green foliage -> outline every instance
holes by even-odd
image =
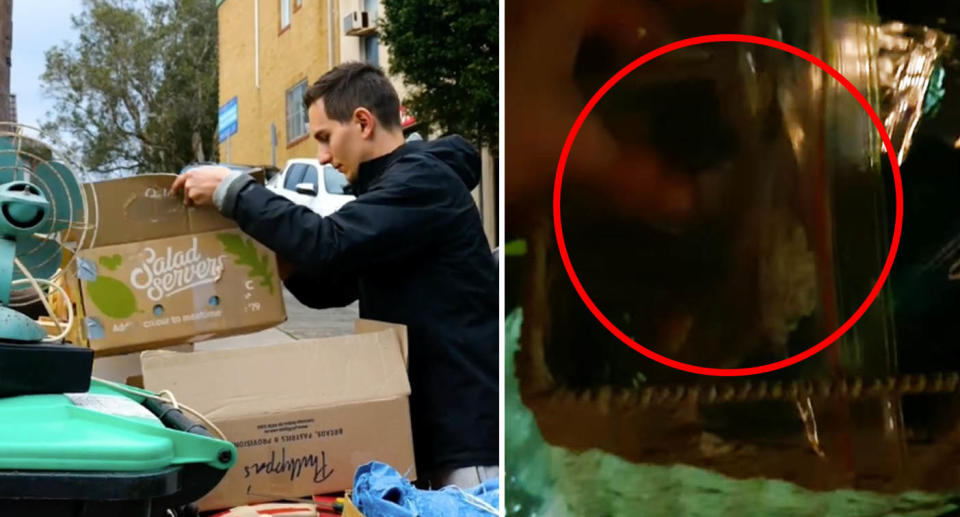
[[[250,268],[250,277],[257,277],[261,278],[260,285],[268,288],[270,294],[273,294],[272,272],[269,266],[269,257],[265,252],[262,256],[258,254],[258,249],[252,240],[246,239],[235,233],[224,233],[216,235],[218,239],[224,247],[226,252],[234,256],[236,265],[247,266]]]
[[[478,144],[496,148],[498,143],[499,103],[498,73],[499,47],[498,3],[493,0],[382,0],[386,19],[379,21],[385,43],[390,46],[390,70],[401,75],[413,91],[403,103],[417,119],[438,126],[444,133],[458,133]]]
[[[71,19],[79,36],[76,41],[51,48],[46,52],[46,68],[42,78],[45,90],[57,103],[43,125],[44,130],[60,135],[82,159],[83,165],[95,172],[176,172],[189,162],[217,159],[217,104],[218,86],[216,6],[212,0],[84,0],[83,13]]]

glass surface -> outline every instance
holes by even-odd
[[[959,362],[943,340],[936,356],[917,329],[908,342],[900,339],[898,312],[908,295],[891,280],[859,322],[831,347],[794,367],[750,378],[711,378],[680,372],[649,360],[620,342],[597,321],[575,292],[560,260],[552,223],[522,233],[528,247],[523,258],[508,260],[507,284],[517,283],[512,324],[517,348],[507,350],[507,509],[515,515],[636,515],[641,507],[644,515],[885,515],[895,510],[911,515],[938,515],[954,507],[947,499],[960,490],[960,472],[951,459],[957,452]],[[892,223],[889,170],[876,128],[857,101],[841,84],[807,61],[772,48],[721,42],[662,55],[626,77],[591,112],[631,155],[622,172],[635,175],[631,197],[650,190],[661,194],[629,213],[585,185],[564,188],[561,199],[563,230],[571,262],[589,296],[613,324],[638,343],[677,361],[715,368],[740,368],[770,363],[800,353],[826,338],[855,312],[877,280],[888,253]],[[757,1],[744,2],[734,16],[701,12],[696,16],[660,2],[656,29],[670,41],[710,33],[748,33],[787,42],[823,59],[845,76],[884,118],[887,94],[878,71],[880,25],[874,1]],[[581,40],[575,74],[584,100],[633,58],[601,37]],[[917,295],[933,306],[934,290]]]

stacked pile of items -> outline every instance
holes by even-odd
[[[267,329],[286,320],[281,284],[274,255],[212,209],[185,207],[180,198],[168,193],[174,176],[157,173],[84,185],[91,198],[98,200],[99,225],[77,253],[77,268],[62,281],[76,314],[70,341],[94,350],[94,376],[160,393],[172,403],[204,415],[206,427],[236,446],[235,462],[217,486],[197,502],[198,511],[232,515],[317,515],[321,510],[360,515],[349,501],[321,500],[303,504],[276,503],[272,506],[256,506],[264,502],[298,500],[316,494],[341,493],[352,489],[356,470],[373,460],[391,465],[416,479],[408,402],[410,388],[406,373],[407,343],[405,327],[364,320],[356,321],[355,334],[324,339],[294,340],[243,348],[193,346],[198,342]],[[54,305],[62,312],[70,302],[60,299]]]

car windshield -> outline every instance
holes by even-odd
[[[324,166],[324,182],[326,191],[331,194],[337,194],[339,195],[348,194],[346,189],[349,185],[344,174],[341,173],[331,166]]]

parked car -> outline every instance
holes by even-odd
[[[326,216],[331,214],[356,197],[349,192],[349,185],[345,176],[330,165],[321,165],[317,159],[290,159],[283,170],[267,181],[266,187],[298,204],[306,206],[318,214]]]

